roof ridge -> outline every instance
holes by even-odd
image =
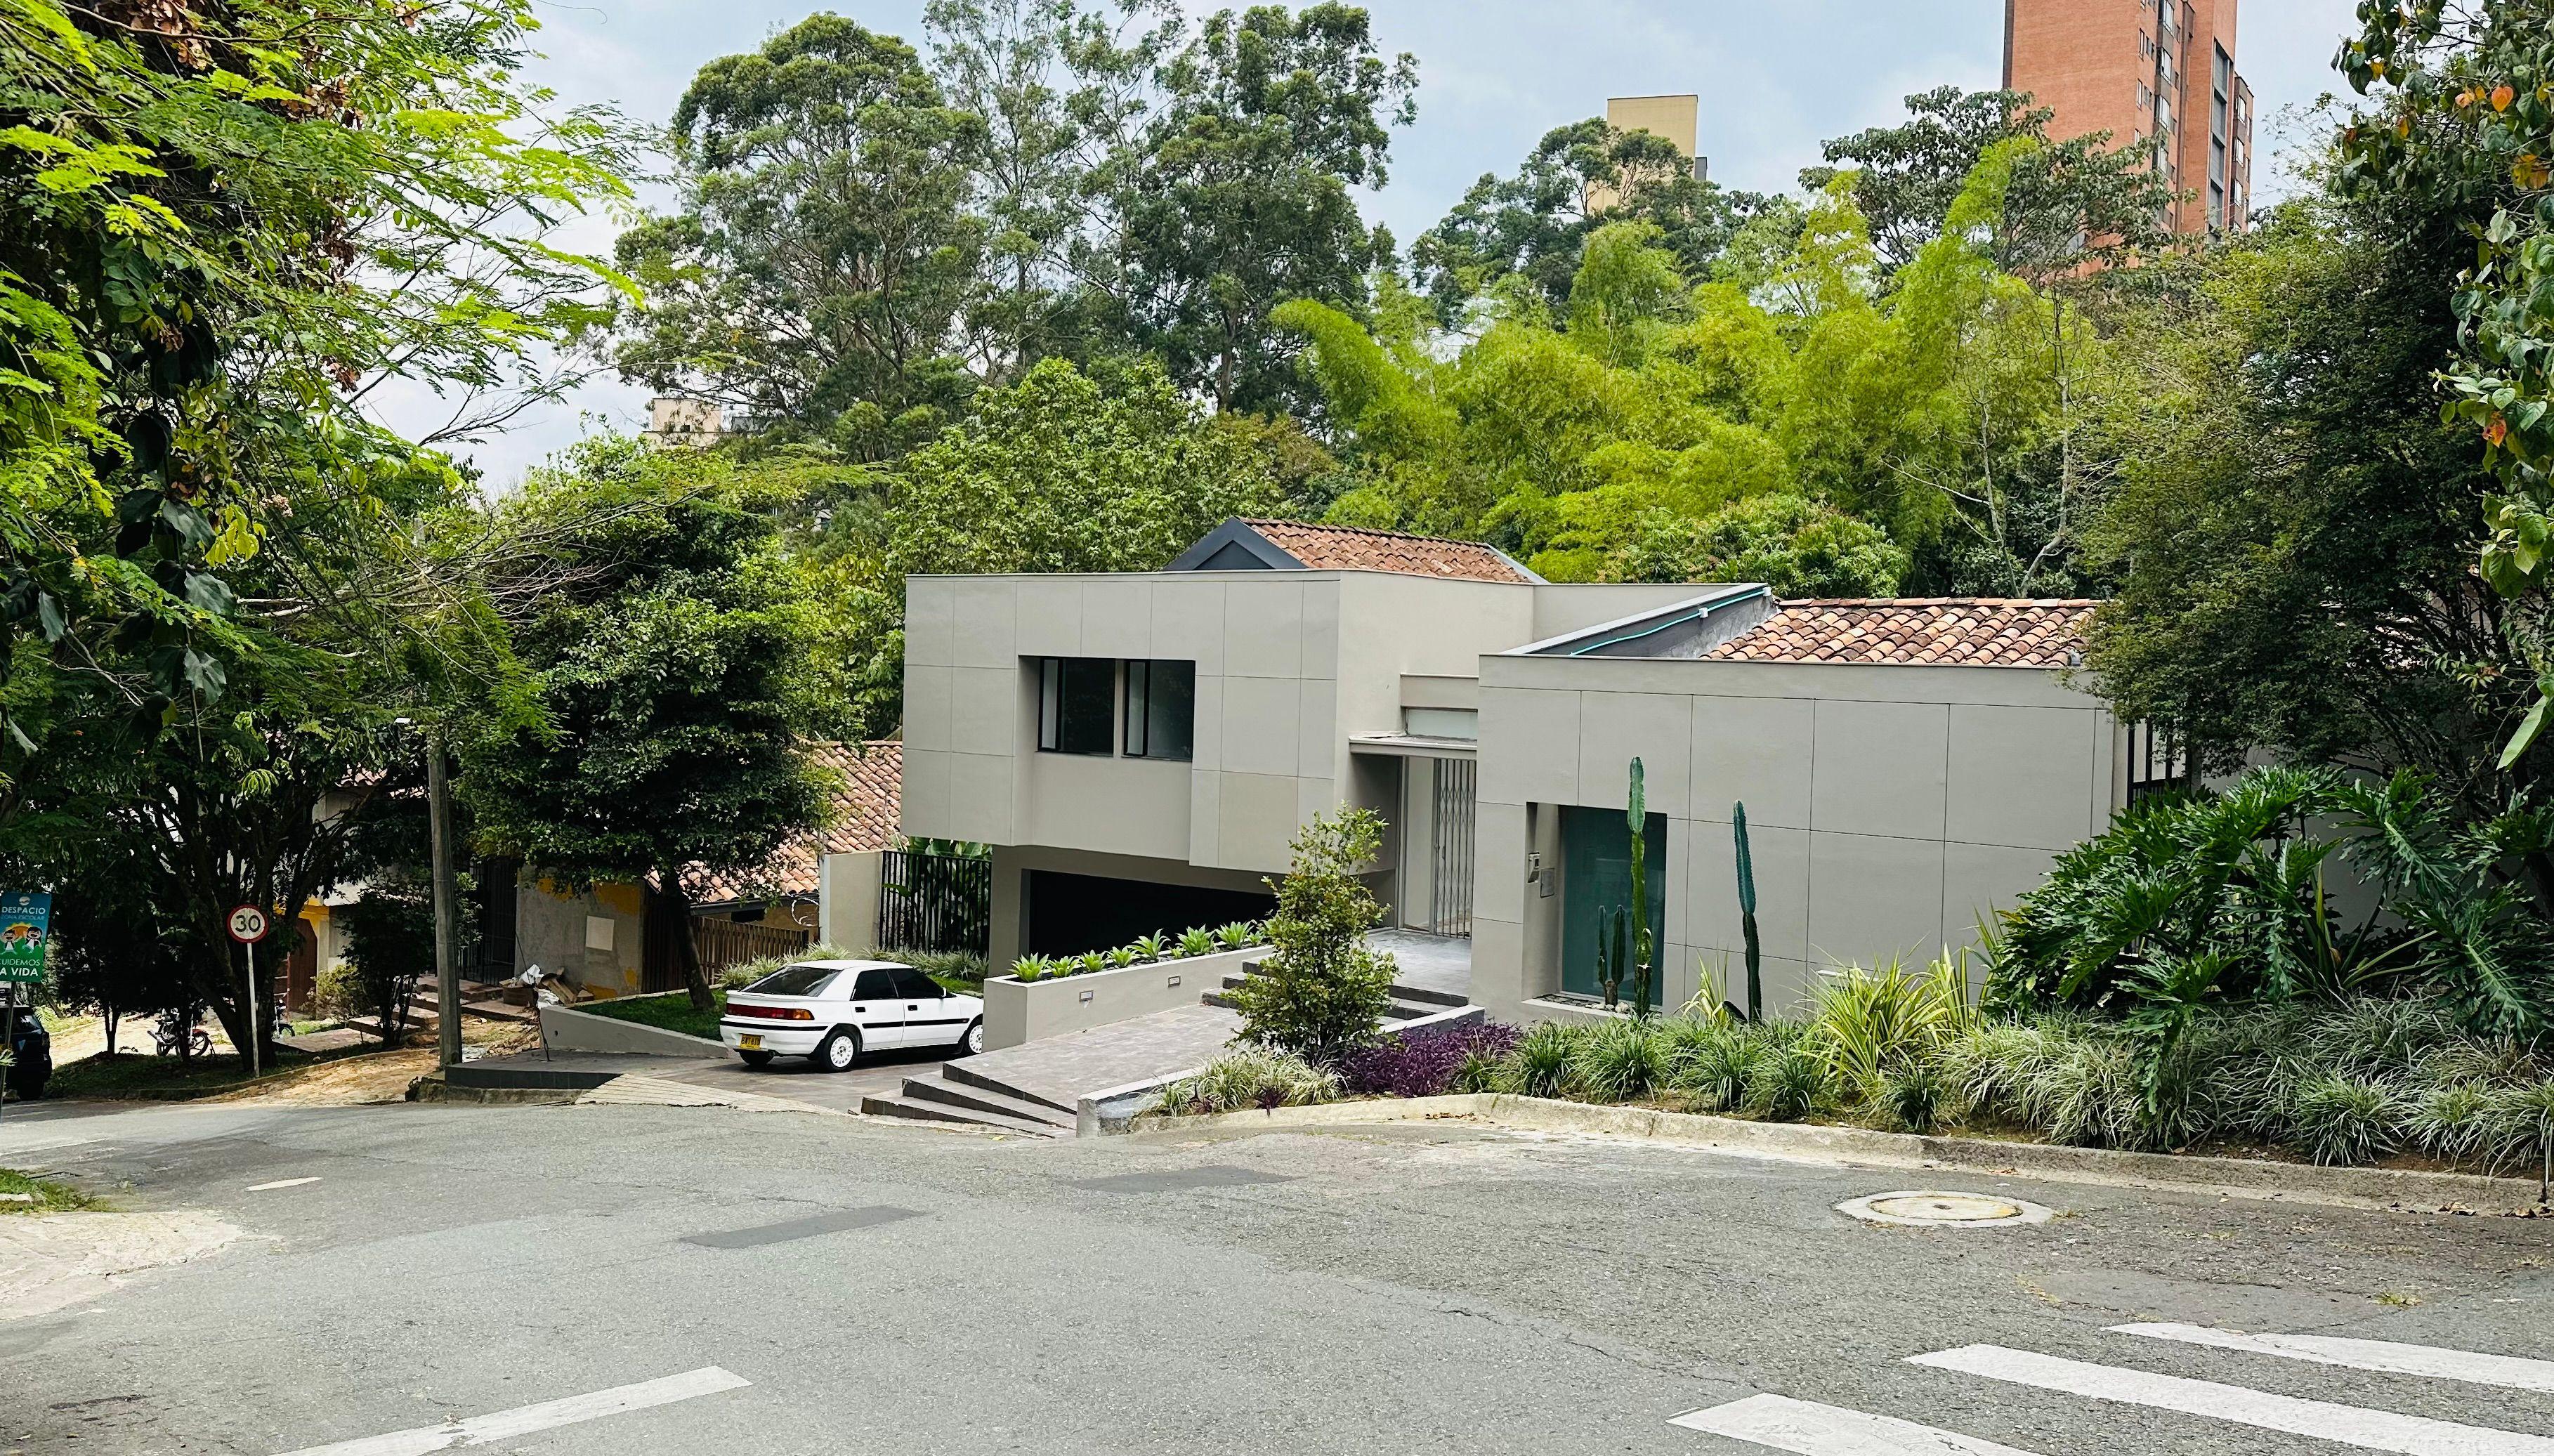
[[[2101,605],[2103,599],[2073,598],[1943,597],[1921,598],[1778,598],[1777,605],[1783,608],[1804,607],[1894,609],[1966,606],[2012,608],[2095,608]]]
[[[1242,521],[1253,526],[1274,525],[1386,538],[1481,547],[1486,549],[1497,550],[1491,543],[1474,539],[1435,535],[1280,517],[1262,517],[1240,516]]]

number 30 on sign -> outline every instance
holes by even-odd
[[[228,933],[234,941],[243,944],[253,944],[264,939],[268,931],[268,917],[264,911],[254,906],[242,905],[230,911],[227,920]]]

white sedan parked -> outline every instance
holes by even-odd
[[[947,991],[922,971],[897,962],[829,958],[791,963],[730,994],[721,1023],[721,1040],[751,1066],[766,1066],[775,1056],[807,1056],[825,1070],[847,1070],[864,1051],[946,1046],[962,1056],[983,1051],[983,1003],[979,998]]]

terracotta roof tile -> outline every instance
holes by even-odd
[[[784,843],[757,871],[728,876],[687,875],[687,889],[695,904],[717,904],[771,896],[815,895],[824,854],[891,847],[899,834],[901,741],[880,740],[858,744],[826,741],[809,745],[817,760],[842,776],[830,823]]]
[[[1711,649],[1704,660],[2060,668],[2079,664],[2085,626],[2098,602],[2078,599],[1911,598],[1784,601],[1768,619]]]
[[[1245,523],[1309,568],[1317,570],[1372,570],[1436,577],[1509,583],[1530,583],[1535,579],[1498,551],[1482,543],[1367,529],[1245,516]]]

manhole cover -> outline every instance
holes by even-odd
[[[2045,1221],[2052,1215],[2047,1208],[2019,1199],[2005,1199],[1969,1193],[1922,1190],[1908,1190],[1870,1195],[1835,1205],[1838,1211],[1862,1221],[1895,1226],[1949,1227],[1981,1227]]]

